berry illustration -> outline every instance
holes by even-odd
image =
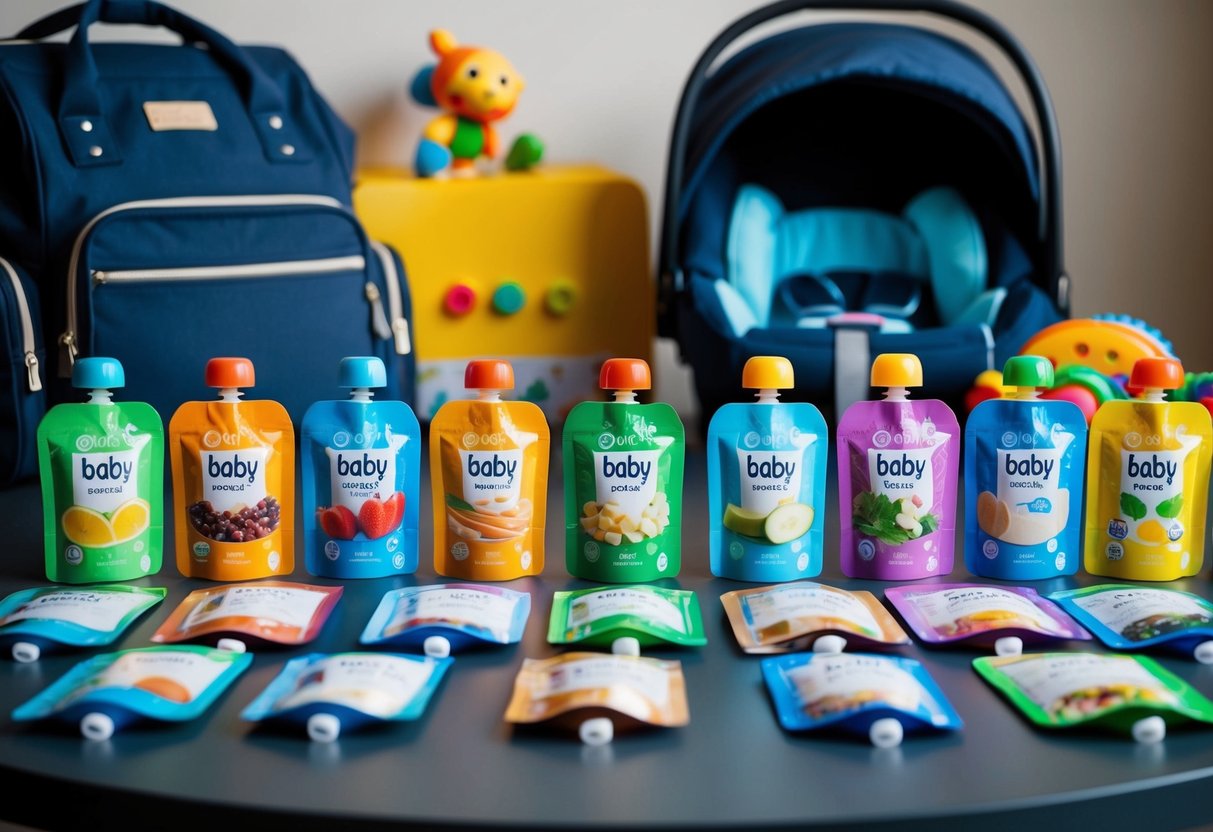
[[[343,506],[336,506],[329,508],[317,508],[318,521],[323,531],[331,538],[345,540],[353,539],[358,530],[356,519],[352,511]]]

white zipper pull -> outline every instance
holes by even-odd
[[[392,329],[385,314],[381,300],[381,295],[376,285],[368,281],[365,285],[365,296],[372,306],[373,327],[376,334],[379,338],[386,340],[392,337]]]
[[[77,354],[77,350],[74,333],[69,331],[61,335],[58,340],[60,345],[59,374],[60,378],[70,378]]]
[[[37,392],[42,390],[42,384],[40,380],[39,367],[39,362],[34,352],[25,352],[25,363],[27,370],[28,387],[30,392]]]
[[[397,318],[392,321],[392,330],[394,337],[396,353],[400,355],[408,355],[411,351],[411,340],[409,326],[407,319],[403,318]]]

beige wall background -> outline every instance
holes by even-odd
[[[1063,143],[1067,267],[1074,280],[1074,313],[1124,312],[1140,316],[1162,329],[1190,370],[1213,370],[1213,3],[1203,0],[976,0],[975,4],[1008,25],[1038,62],[1054,97]],[[405,89],[415,70],[430,59],[425,35],[432,27],[449,27],[461,40],[497,47],[514,62],[528,82],[520,105],[502,131],[507,138],[527,129],[544,137],[551,161],[595,160],[636,178],[647,191],[654,230],[664,178],[666,144],[680,87],[703,47],[729,22],[758,4],[750,0],[173,0],[173,4],[241,41],[284,45],[298,58],[337,110],[360,133],[359,160],[366,165],[406,165],[411,159],[417,136],[432,113],[409,102]],[[688,413],[694,407],[688,381],[668,343],[659,349],[659,393]],[[57,0],[4,0],[0,5],[0,33],[7,34],[62,4]],[[137,30],[106,27],[97,36],[130,38]]]

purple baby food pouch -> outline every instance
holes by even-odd
[[[947,583],[885,589],[885,596],[921,641],[931,644],[961,642],[975,646],[989,645],[1005,636],[1018,636],[1025,644],[1067,639],[1090,640],[1090,635],[1056,604],[1040,596],[1032,588],[1012,586],[995,586],[971,583]]]
[[[960,443],[959,425],[950,407],[938,400],[910,401],[907,388],[922,386],[922,368],[916,356],[905,354],[878,355],[871,369],[872,386],[887,388],[883,401],[859,401],[845,411],[837,429],[841,531],[841,568],[848,577],[883,580],[909,580],[950,574],[953,566],[956,497]]]

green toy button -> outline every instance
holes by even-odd
[[[545,307],[550,314],[557,316],[564,316],[570,312],[576,299],[576,287],[572,282],[561,280],[553,283],[547,290],[545,294]]]
[[[525,292],[522,286],[514,281],[505,281],[494,290],[492,297],[492,307],[498,313],[504,315],[514,315],[524,307],[526,300]]]
[[[1003,379],[1003,386],[1008,387],[1039,388],[1052,388],[1054,381],[1054,370],[1050,360],[1040,356],[1025,355],[1010,357],[1004,366]]]

